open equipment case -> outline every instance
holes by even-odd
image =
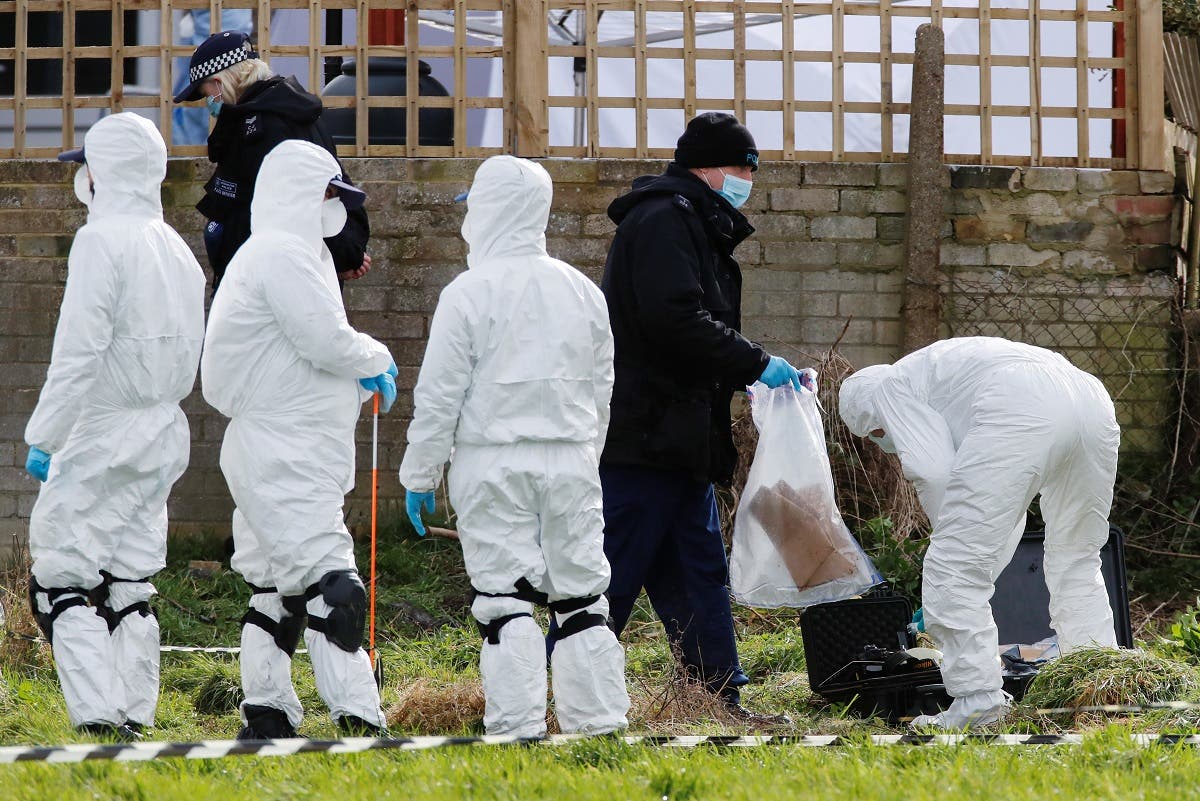
[[[921,714],[932,714],[947,707],[952,699],[945,692],[939,668],[928,660],[912,658],[903,652],[916,644],[909,628],[913,611],[908,599],[891,591],[884,583],[862,597],[809,607],[802,612],[800,625],[811,689],[829,702],[848,703],[850,711],[864,717],[878,715],[894,723]],[[1042,567],[1044,532],[1035,531],[1024,534],[1013,558],[997,580],[992,605],[1001,644],[1032,644],[1054,635],[1049,623],[1048,598]],[[1102,570],[1113,610],[1117,643],[1125,647],[1132,647],[1123,548],[1123,533],[1112,525],[1109,540],[1102,552]],[[1036,665],[1005,666],[1005,690],[1019,700],[1036,671]]]

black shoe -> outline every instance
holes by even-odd
[[[122,743],[139,742],[142,738],[141,732],[126,724],[117,725],[109,723],[96,722],[82,724],[76,727],[77,731]]]
[[[240,741],[283,739],[297,737],[297,733],[290,723],[285,713],[272,707],[247,704],[242,708],[247,722],[238,733],[236,739]]]
[[[753,728],[773,728],[790,726],[793,720],[786,714],[757,713],[747,709],[738,702],[725,702],[724,707],[726,713],[740,723]]]
[[[144,737],[145,732],[148,727],[144,724],[131,720],[127,720],[125,726],[127,727],[140,737]]]
[[[343,715],[336,720],[343,736],[358,737],[386,737],[388,733],[386,729],[367,722],[358,716],[350,715]]]

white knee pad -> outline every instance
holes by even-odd
[[[545,642],[543,632],[532,616],[533,604],[515,598],[478,596],[472,605],[472,613],[479,624],[483,640],[480,661],[480,668],[485,694],[485,727],[488,734],[540,737],[546,733],[545,721],[547,676]]]

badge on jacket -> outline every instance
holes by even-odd
[[[693,212],[693,206],[690,200],[681,194],[677,194],[673,198],[675,205],[687,212]]]
[[[219,177],[214,177],[213,190],[216,194],[233,199],[237,197],[238,183]]]
[[[259,132],[259,128],[257,124],[257,115],[253,115],[245,119],[244,124],[244,135],[247,137],[251,137],[255,135]]]

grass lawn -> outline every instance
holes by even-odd
[[[291,799],[323,798],[490,799],[510,798],[583,799],[904,799],[1021,796],[1047,798],[1177,799],[1196,795],[1200,755],[1189,747],[1135,747],[1127,737],[1131,731],[1196,732],[1198,716],[1192,712],[1162,712],[1120,719],[1048,720],[1024,707],[1003,730],[1017,733],[1082,728],[1090,733],[1082,747],[924,747],[859,745],[818,749],[793,747],[666,749],[602,739],[555,746],[458,748],[418,753],[381,752],[349,756],[237,757],[207,761],[166,760],[141,764],[0,765],[0,799],[114,798]],[[482,699],[476,666],[479,640],[467,612],[470,592],[456,542],[415,538],[394,521],[381,534],[379,612],[385,707],[396,734],[481,734]],[[886,733],[900,731],[877,721],[861,721],[813,699],[807,685],[796,611],[737,610],[742,661],[754,682],[744,697],[749,707],[790,713],[795,724],[784,733]],[[640,607],[626,636],[632,733],[716,734],[747,733],[696,690],[680,683],[659,627],[647,609]],[[220,559],[221,543],[197,538],[172,543],[171,565],[156,581],[162,597],[156,603],[166,645],[237,645],[238,622],[250,590],[231,572],[195,579],[186,570],[189,559]],[[152,740],[228,739],[237,731],[238,667],[235,655],[164,654],[161,703]],[[69,728],[47,647],[11,638],[0,640],[0,746],[88,741]],[[306,656],[296,656],[293,675],[308,714],[300,733],[321,739],[338,736],[318,698]],[[1195,657],[1155,643],[1149,657],[1169,663],[1172,692],[1200,698],[1200,674]],[[1126,701],[1130,693],[1155,693],[1149,669],[1138,663],[1114,672],[1110,689]],[[12,627],[26,626],[12,573],[1,593]],[[1078,693],[1071,676],[1059,678],[1062,694]]]

